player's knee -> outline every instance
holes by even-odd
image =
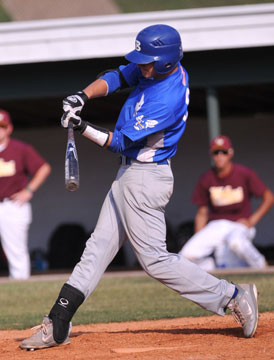
[[[168,269],[170,265],[179,261],[180,257],[176,254],[170,253],[166,251],[166,254],[162,253],[161,255],[157,256],[151,256],[141,260],[140,263],[146,273],[150,276],[159,280],[163,277],[165,278],[166,274],[166,269]]]
[[[149,276],[154,277],[158,275],[160,269],[164,259],[157,256],[145,256],[147,257],[142,257],[139,261],[143,269]]]
[[[248,248],[251,246],[250,240],[245,237],[240,237],[242,238],[235,237],[235,238],[232,236],[227,243],[230,250],[240,257],[243,257]]]
[[[70,285],[66,283],[63,286],[61,290],[58,298],[51,310],[49,316],[53,323],[53,334],[54,340],[58,343],[62,343],[66,338],[68,334],[70,321],[80,305],[82,304],[85,298],[82,292]]]

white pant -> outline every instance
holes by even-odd
[[[249,228],[242,224],[233,221],[225,220],[213,220],[201,230],[191,237],[181,250],[179,253],[194,262],[207,271],[213,270],[217,267],[227,267],[225,268],[248,266],[256,268],[262,268],[266,266],[265,258],[256,248],[252,243],[254,237],[256,232],[255,228]],[[215,262],[211,255],[214,254]]]
[[[28,248],[28,231],[32,218],[31,203],[26,203],[20,206],[14,202],[9,200],[5,200],[0,203],[0,229],[1,243],[8,261],[9,271],[10,277],[14,279],[27,279],[30,275],[30,260]]]
[[[166,248],[166,238],[165,207],[168,202],[173,190],[173,175],[171,169],[168,165],[144,164],[133,161],[130,166],[121,166],[109,192],[106,197],[100,213],[98,221],[94,231],[86,242],[86,246],[80,261],[75,267],[67,283],[78,289],[87,297],[93,292],[107,267],[126,240],[130,241],[136,255],[143,269],[151,276],[177,292],[182,296],[210,311],[224,316],[224,309],[234,293],[235,287],[226,281],[217,279],[180,255],[169,253]]]

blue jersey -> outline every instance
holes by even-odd
[[[188,111],[187,111],[189,100],[188,75],[184,68],[178,62],[178,70],[163,79],[157,80],[153,78],[144,78],[140,70],[136,64],[131,63],[125,66],[120,66],[120,70],[129,87],[134,87],[122,108],[113,133],[113,137],[109,147],[110,151],[119,152],[124,155],[142,162],[157,162],[173,157],[177,149],[177,144],[185,129]],[[109,92],[116,91],[118,79],[119,75],[117,71],[112,73],[104,75],[102,78],[106,80],[109,86]]]

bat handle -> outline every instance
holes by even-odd
[[[68,122],[68,140],[70,141],[74,141],[74,135],[73,126],[73,122],[74,121],[70,120]]]
[[[73,121],[70,119],[68,122],[68,129],[73,129]]]

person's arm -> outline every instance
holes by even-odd
[[[96,127],[89,126],[87,130],[87,123],[82,121],[82,120],[79,116],[83,107],[86,102],[90,99],[107,95],[109,88],[107,82],[103,79],[99,78],[87,86],[83,91],[79,91],[77,94],[70,96],[63,100],[63,107],[64,113],[61,119],[61,123],[64,128],[68,128],[68,122],[72,120],[74,128],[82,132],[86,136],[102,147],[108,147],[112,139],[112,133],[105,129]]]
[[[194,225],[194,231],[195,233],[199,231],[207,225],[208,219],[208,206],[200,206],[197,211],[195,216]]]
[[[240,219],[236,222],[238,222],[242,223],[248,227],[252,227],[256,225],[262,218],[270,209],[273,206],[274,202],[274,195],[271,190],[267,188],[263,193],[262,196],[262,201],[258,208],[252,214],[248,219]]]
[[[33,197],[33,193],[38,190],[38,189],[44,182],[49,175],[51,171],[51,167],[48,163],[44,163],[36,172],[28,184],[25,188],[18,192],[13,194],[10,198],[12,200],[17,202],[21,205],[28,201]]]
[[[75,94],[67,97],[63,100],[63,107],[64,113],[62,117],[61,122],[63,127],[68,127],[68,122],[71,117],[78,118],[86,102],[90,99],[104,96],[108,94],[109,88],[108,83],[103,79],[99,78],[88,85],[83,91],[79,91]]]
[[[83,91],[87,96],[90,99],[105,96],[108,92],[108,86],[107,82],[103,79],[99,78],[87,86]]]
[[[72,117],[78,118],[86,102],[90,99],[105,96],[118,90],[122,88],[129,87],[129,83],[133,82],[133,80],[136,76],[136,65],[134,69],[129,65],[125,66],[122,66],[119,68],[105,71],[102,75],[98,75],[98,78],[90,83],[87,87],[73,95],[66,97],[63,101],[63,107],[64,113],[61,122],[63,127],[67,127],[69,119]],[[125,81],[125,75],[129,79]]]

